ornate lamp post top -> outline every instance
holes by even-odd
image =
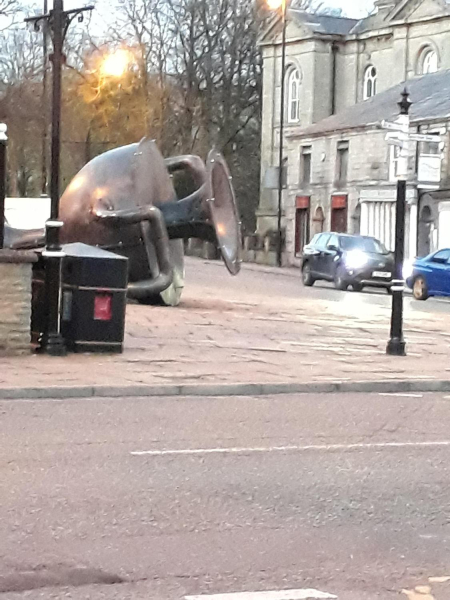
[[[409,110],[412,104],[412,103],[409,98],[409,92],[408,92],[406,87],[405,87],[401,95],[402,97],[401,101],[397,102],[400,109],[400,114],[403,115],[407,115],[409,114]]]

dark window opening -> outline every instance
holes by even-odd
[[[340,185],[347,181],[348,173],[349,149],[349,142],[338,142],[337,151],[337,181]]]
[[[312,156],[312,146],[303,146],[301,149],[300,180],[301,185],[307,185],[311,183]]]
[[[308,243],[309,237],[309,209],[304,208],[300,209],[296,209],[295,220],[295,254],[298,255],[302,254],[304,246]]]

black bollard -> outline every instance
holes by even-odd
[[[46,221],[46,246],[42,254],[45,262],[45,309],[44,330],[38,341],[39,345],[38,352],[48,354],[54,356],[64,356],[66,352],[65,342],[61,334],[60,325],[61,281],[62,258],[64,257],[59,241],[59,235],[60,229],[63,225],[62,221],[52,220]]]

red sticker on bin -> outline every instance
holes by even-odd
[[[105,321],[111,320],[112,316],[112,296],[108,294],[99,294],[95,296],[94,311],[94,320],[98,320]]]

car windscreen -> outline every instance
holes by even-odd
[[[360,250],[364,252],[371,253],[388,254],[388,251],[381,242],[373,238],[357,237],[341,237],[340,242],[341,248],[346,251],[353,250]]]

